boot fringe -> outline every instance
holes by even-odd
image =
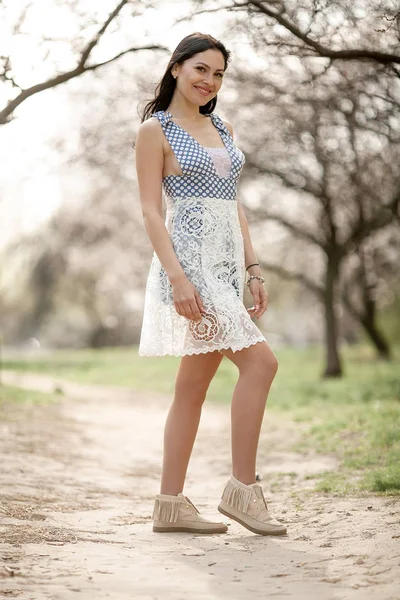
[[[222,499],[228,504],[234,508],[238,510],[246,513],[251,499],[253,496],[253,491],[237,486],[230,480],[226,485],[222,495]]]
[[[171,523],[178,521],[179,508],[181,503],[181,499],[167,499],[157,498],[156,497],[152,516],[153,520]]]

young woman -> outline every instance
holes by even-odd
[[[227,532],[226,524],[212,522],[204,518],[182,490],[207,390],[224,355],[238,367],[239,375],[232,399],[232,474],[224,489],[218,510],[253,532],[264,535],[286,534],[286,528],[270,517],[261,486],[256,480],[256,454],[267,396],[277,370],[277,359],[250,315],[260,318],[267,308],[267,294],[251,241],[244,211],[236,197],[237,186],[245,158],[234,142],[232,125],[214,112],[230,54],[223,44],[209,35],[195,33],[184,38],[174,51],[152,101],[146,105],[136,141],[136,166],[144,223],[154,250],[147,282],[139,355],[144,356],[176,355],[182,357],[176,378],[174,398],[165,425],[163,466],[160,494],[156,495],[153,514],[153,532],[184,531],[203,533]],[[248,285],[255,305],[247,310],[242,301],[246,273]],[[166,214],[164,223],[162,207],[162,189],[166,199]]]

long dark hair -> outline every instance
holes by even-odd
[[[221,42],[210,35],[196,32],[184,37],[174,51],[167,66],[166,70],[160,82],[156,87],[154,99],[147,103],[143,111],[142,122],[148,118],[155,112],[159,110],[166,110],[170,103],[176,86],[176,81],[170,72],[175,63],[180,64],[194,55],[209,49],[217,49],[223,54],[225,63],[224,71],[226,69],[229,61],[230,53]],[[205,105],[200,107],[199,112],[202,114],[207,114],[213,112],[217,103],[217,95]]]

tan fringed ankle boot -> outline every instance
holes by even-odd
[[[261,485],[257,483],[247,485],[241,482],[232,475],[230,479],[226,485],[218,508],[219,512],[235,520],[248,529],[253,532],[262,535],[281,535],[285,534],[287,530],[285,526],[276,521],[273,521],[269,514],[267,504],[265,500]]]
[[[187,496],[180,492],[177,496],[171,495],[159,494],[156,496],[153,513],[153,532],[180,532],[203,533],[224,533],[228,529],[227,525],[221,522],[212,522],[205,519]]]

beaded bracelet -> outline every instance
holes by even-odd
[[[246,268],[246,272],[250,267],[258,265],[259,267],[259,263],[254,263],[252,264],[247,267]]]
[[[256,275],[250,275],[245,283],[247,287],[248,286],[249,286],[251,280],[254,279],[258,279],[264,286],[265,280],[262,276]]]

